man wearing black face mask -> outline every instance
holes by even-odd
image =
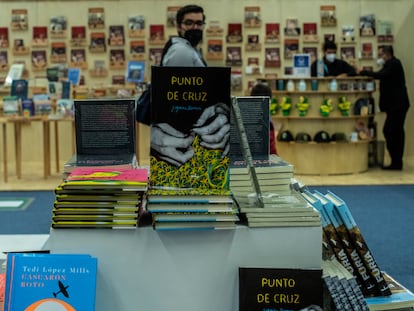
[[[178,34],[178,37],[170,38],[171,42],[166,45],[168,49],[163,57],[162,62],[162,66],[178,66],[182,67],[189,66],[200,67],[207,66],[201,55],[201,50],[197,47],[202,40],[205,21],[205,17],[203,8],[197,5],[187,5],[179,9],[176,15],[176,26]]]

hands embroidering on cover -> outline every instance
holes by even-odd
[[[170,125],[166,123],[159,123],[151,127],[151,148],[157,152],[159,156],[159,158],[171,164],[176,166],[180,166],[185,163],[189,160],[194,156],[194,151],[191,145],[192,145],[194,138],[194,134],[187,135],[177,130]]]
[[[227,155],[229,151],[230,146],[229,142],[230,132],[230,110],[228,106],[222,103],[218,103],[205,109],[197,121],[194,125],[193,132],[200,136],[200,145],[206,148],[211,149],[223,149],[223,156]]]

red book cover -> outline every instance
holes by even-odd
[[[48,28],[45,26],[34,26],[33,29],[33,37],[32,44],[35,46],[43,46],[47,45],[48,42],[47,37]]]
[[[150,42],[155,43],[160,42],[165,40],[165,32],[164,25],[162,24],[153,24],[151,25],[150,26]]]
[[[0,47],[3,48],[8,48],[9,46],[9,39],[8,28],[6,27],[0,27]]]
[[[242,24],[240,23],[229,23],[228,25],[228,29],[227,42],[232,43],[242,42]]]
[[[71,29],[71,38],[74,39],[86,39],[86,28],[83,26],[72,26]]]
[[[268,43],[272,43],[279,42],[280,32],[280,24],[278,23],[266,23],[265,27],[266,31],[265,42]]]

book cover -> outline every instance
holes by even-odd
[[[302,269],[280,268],[267,268],[239,267],[239,311],[279,310],[306,310],[306,308],[312,308],[312,310],[322,310],[323,304],[323,296],[322,273],[322,269]]]
[[[224,202],[223,203],[196,203],[201,201],[206,202],[206,199],[201,198],[194,203],[157,203],[153,201],[149,201],[150,204],[147,205],[147,210],[152,213],[232,213],[234,209],[233,204]]]
[[[16,96],[3,96],[3,115],[6,116],[18,116],[20,113],[20,99]]]
[[[161,61],[162,53],[163,49],[161,48],[150,48],[149,51],[149,60],[151,61],[151,65],[159,65]]]
[[[52,42],[51,45],[51,62],[54,63],[66,63],[67,61],[67,56],[66,43],[64,42]]]
[[[321,26],[326,27],[333,27],[337,25],[336,9],[336,5],[322,5],[321,4],[320,9]]]
[[[48,28],[45,26],[34,26],[33,29],[32,42],[32,46],[37,47],[44,47],[48,45],[48,40],[47,36],[48,32]]]
[[[316,47],[303,47],[302,50],[303,54],[308,54],[310,55],[310,59],[311,63],[312,63],[317,60],[318,50],[318,48]]]
[[[228,30],[226,38],[226,42],[229,43],[239,43],[243,41],[242,30],[242,24],[240,23],[229,23],[228,26]]]
[[[89,51],[91,52],[98,53],[102,53],[106,51],[106,36],[104,32],[92,32],[90,35],[90,40]]]
[[[11,91],[10,95],[13,96],[15,96],[21,100],[26,99],[28,96],[28,81],[26,80],[20,79],[16,80],[13,80],[11,86]]]
[[[24,69],[24,64],[20,63],[15,63],[10,66],[8,73],[5,79],[4,86],[11,86],[13,80],[17,80],[21,79]]]
[[[118,169],[98,168],[100,167],[92,168],[79,167],[74,169],[68,177],[66,181],[86,181],[90,182],[95,181],[101,181],[110,183],[112,182],[125,181],[123,182],[142,184],[146,185],[148,181],[148,171],[146,168],[128,169]]]
[[[110,25],[109,28],[109,37],[108,44],[111,46],[122,46],[125,44],[124,27],[123,25]]]
[[[393,30],[394,26],[392,21],[390,21],[378,20],[378,26],[377,39],[379,43],[392,43],[394,40]]]
[[[165,40],[165,26],[162,24],[151,24],[150,27],[150,34],[149,43],[152,44],[164,44]]]
[[[88,255],[78,254],[43,254],[35,253],[31,254],[21,253],[9,253],[7,259],[7,273],[9,277],[6,287],[6,298],[4,310],[8,311],[15,310],[38,310],[45,308],[56,310],[94,310],[95,305],[97,267],[97,259]]]
[[[186,67],[160,67],[152,66],[152,103],[151,112],[152,116],[151,137],[150,181],[153,186],[184,188],[196,188],[202,191],[216,190],[221,191],[229,189],[228,180],[228,157],[230,126],[230,68],[224,67],[204,67],[200,68]],[[174,143],[180,137],[182,142],[178,148],[168,148],[168,144]],[[167,142],[167,146],[163,146]]]
[[[351,241],[358,252],[366,267],[369,272],[376,283],[378,292],[382,296],[387,296],[391,294],[391,292],[378,264],[368,246],[364,238],[360,229],[352,215],[346,202],[337,195],[330,191],[324,195],[334,203],[335,208],[346,228],[350,237]]]
[[[89,8],[88,11],[88,25],[90,29],[103,29],[105,26],[105,12],[103,7],[97,7],[95,8]]]
[[[126,81],[136,83],[144,82],[145,74],[145,67],[146,63],[142,61],[129,61],[127,65],[126,76]]]
[[[290,18],[286,19],[286,27],[284,28],[284,32],[285,36],[299,36],[301,32],[301,30],[299,26],[299,23],[297,18]]]
[[[143,15],[136,15],[132,16],[128,16],[128,25],[129,37],[131,38],[144,37],[145,35],[145,16]]]
[[[153,226],[155,230],[216,230],[233,229],[237,226],[234,221],[223,221],[219,222],[215,221],[209,222],[210,221],[198,222],[187,222],[189,221],[180,222],[153,222]]]
[[[7,27],[0,27],[0,48],[8,48],[9,46],[9,32]]]
[[[8,70],[9,66],[8,53],[7,51],[0,51],[0,71],[4,71]]]
[[[265,50],[265,61],[264,66],[267,68],[278,68],[281,66],[280,49],[279,47],[274,47],[270,48],[266,47]]]
[[[303,23],[303,42],[311,43],[315,43],[319,41],[318,33],[317,28],[317,23],[313,23],[307,22],[309,23]]]
[[[355,41],[355,36],[354,25],[343,25],[342,28],[342,41],[345,43],[351,43]]]
[[[135,157],[136,143],[135,116],[135,100],[126,98],[112,99],[94,99],[74,100],[75,124],[75,132],[77,165],[92,166],[95,161],[102,161],[107,165],[122,164],[131,163],[133,155]]]
[[[80,80],[81,70],[80,68],[68,68],[67,77],[68,83],[69,81],[71,85],[75,86],[79,85]]]
[[[86,41],[86,27],[84,26],[72,26],[71,29],[71,45],[75,47],[79,47],[86,46],[87,42]]]
[[[265,32],[266,30],[265,38],[265,42],[268,43],[278,43],[280,38],[280,24],[278,23],[266,23],[265,26]]]
[[[28,30],[28,13],[27,9],[12,9],[11,14],[11,30]]]
[[[273,173],[294,172],[294,166],[290,163],[284,160],[280,157],[272,154],[266,159],[253,159],[253,164],[257,173]],[[230,165],[230,174],[248,174],[247,164],[245,160],[235,159],[237,160],[232,161]]]
[[[46,50],[33,50],[31,53],[31,58],[32,70],[35,71],[41,71],[46,70],[48,64],[47,61],[47,55]]]
[[[72,67],[83,68],[87,68],[86,56],[86,52],[85,49],[81,48],[77,48],[75,49],[71,49],[70,54],[70,66]]]
[[[221,39],[209,39],[207,43],[207,50],[206,59],[209,60],[219,60],[223,59],[224,55],[223,50],[223,40]]]
[[[347,62],[351,65],[354,66],[356,63],[356,58],[355,47],[353,46],[343,46],[341,47],[340,48],[340,53],[341,59]]]
[[[244,9],[244,26],[247,28],[257,28],[261,26],[262,22],[260,8],[260,6],[246,6]]]
[[[287,59],[292,59],[294,54],[298,53],[299,49],[299,40],[297,39],[285,39],[284,42],[284,58]]]
[[[235,100],[237,101],[246,133],[248,142],[253,159],[268,159],[269,151],[269,106],[270,101],[269,97],[253,96],[247,97],[236,97]],[[235,122],[236,122],[233,112],[231,115],[230,136],[230,158],[232,162],[243,159],[243,154],[241,140]]]
[[[227,46],[226,49],[226,66],[241,66],[242,64],[242,52],[241,47],[235,46]]]
[[[184,222],[188,221],[195,222],[222,222],[224,221],[229,222],[233,221],[234,222],[239,220],[238,216],[234,213],[212,212],[186,212],[164,213],[156,213],[152,212],[153,214],[153,221],[158,222]]]
[[[178,10],[182,7],[178,6],[168,6],[167,9],[166,13],[167,13],[166,23],[167,27],[171,28],[175,28],[176,26],[176,17]]]
[[[111,49],[109,52],[109,65],[110,69],[125,69],[125,53],[124,49]]]
[[[22,116],[27,118],[35,115],[35,108],[34,103],[32,98],[25,98],[24,100],[23,98],[21,102]]]
[[[50,25],[49,23],[50,34],[51,38],[66,38],[67,26],[67,18],[64,16],[54,16],[50,18]]]
[[[375,15],[373,14],[368,14],[366,15],[360,16],[359,20],[359,24],[360,36],[363,37],[371,37],[376,35],[376,22]]]
[[[144,60],[145,58],[146,47],[145,42],[144,40],[131,40],[130,43],[130,54],[132,59],[135,60]]]

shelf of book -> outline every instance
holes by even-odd
[[[238,285],[237,276],[239,267],[282,268],[321,268],[322,261],[321,252],[322,235],[321,227],[251,228],[239,226],[234,230],[195,230],[190,233],[186,230],[179,231],[157,232],[150,227],[143,227],[133,230],[51,229],[49,241],[45,247],[53,253],[75,253],[86,252],[99,259],[99,267],[97,283],[96,309],[101,311],[112,310],[133,310],[138,307],[143,310],[197,310],[201,311],[220,310],[238,311]]]

